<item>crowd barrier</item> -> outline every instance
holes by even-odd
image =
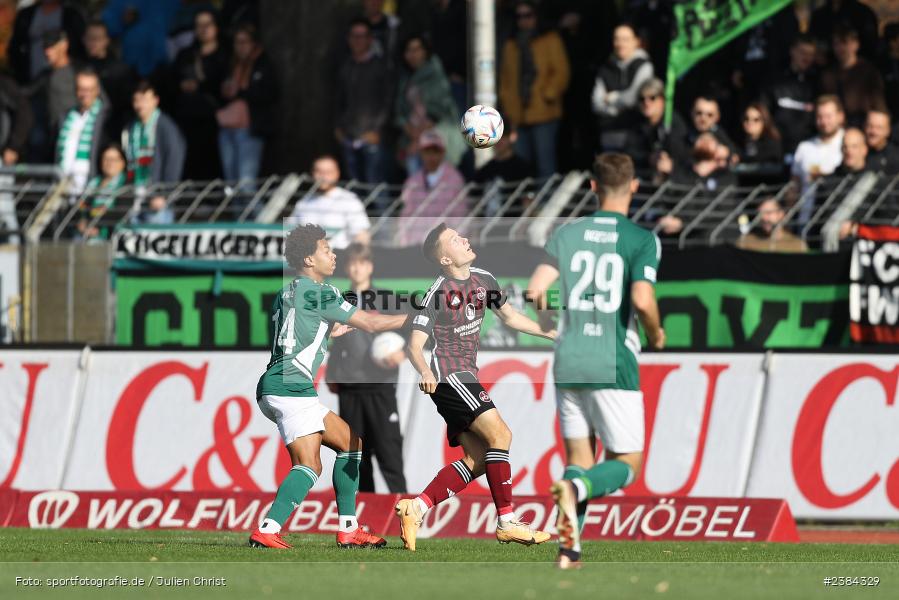
[[[712,353],[661,353],[642,356],[641,374],[646,408],[647,453],[644,474],[623,492],[624,497],[682,497],[785,498],[797,518],[838,519],[899,519],[899,412],[896,405],[899,361],[895,355],[777,353],[762,354]],[[269,357],[265,351],[131,351],[82,349],[63,350],[29,349],[3,351],[0,362],[0,489],[30,491],[59,489],[80,491],[152,493],[179,491],[271,493],[290,465],[274,426],[255,408],[255,384]],[[555,416],[550,352],[481,352],[481,376],[513,432],[512,459],[514,494],[521,496],[543,494],[563,469],[563,454]],[[418,392],[410,366],[404,365],[398,389],[407,481],[411,492],[423,489],[438,468],[460,455],[445,444],[444,425],[429,399]],[[467,493],[489,495],[485,482],[473,481]],[[336,409],[336,397],[318,385],[323,403]],[[324,451],[324,471],[329,474],[334,454]],[[322,476],[314,491],[326,491],[331,478]]]

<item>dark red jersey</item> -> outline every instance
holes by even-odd
[[[495,310],[501,307],[507,299],[494,276],[485,270],[471,267],[469,279],[459,280],[444,275],[438,276],[418,305],[422,307],[412,321],[412,328],[429,334],[434,340],[431,362],[431,368],[439,383],[444,381],[447,375],[464,371],[477,375],[477,354],[479,347],[481,325],[486,310]]]

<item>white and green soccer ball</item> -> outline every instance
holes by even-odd
[[[488,148],[496,144],[503,135],[504,125],[502,117],[495,108],[484,105],[475,105],[468,109],[462,117],[460,128],[465,141],[472,147],[476,149]]]

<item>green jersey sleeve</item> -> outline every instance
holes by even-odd
[[[544,255],[541,262],[544,264],[548,264],[558,268],[560,249],[558,230],[557,228],[551,235],[544,247]]]
[[[357,307],[348,302],[334,286],[328,285],[324,285],[321,289],[320,293],[316,295],[317,309],[322,318],[330,322],[346,323],[350,319],[357,309]]]
[[[635,282],[638,281],[647,281],[655,285],[657,279],[657,272],[661,257],[661,247],[659,239],[657,235],[651,234],[636,250],[631,267],[631,280]]]

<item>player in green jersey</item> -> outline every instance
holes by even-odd
[[[580,533],[588,499],[606,495],[632,482],[641,471],[644,443],[644,412],[637,360],[640,350],[635,316],[640,319],[651,348],[663,349],[665,341],[654,290],[661,251],[657,236],[634,224],[627,218],[630,201],[638,186],[632,161],[627,155],[607,153],[596,158],[591,186],[600,201],[600,210],[559,227],[547,241],[545,258],[533,274],[527,291],[539,309],[548,309],[547,293],[554,282],[559,280],[559,336],[555,344],[554,372],[559,420],[568,461],[562,480],[554,483],[550,489],[558,505],[557,527],[560,541],[559,566],[565,569],[577,565],[580,557]],[[605,460],[595,465],[595,443],[597,436],[605,448]]]
[[[386,316],[361,311],[345,300],[335,287],[324,282],[335,270],[336,258],[327,241],[325,230],[315,225],[302,225],[290,232],[285,239],[285,257],[297,276],[281,290],[273,305],[274,336],[271,359],[257,386],[257,402],[264,415],[275,423],[292,460],[293,467],[281,483],[271,508],[262,524],[250,537],[250,546],[278,548],[291,548],[280,535],[281,527],[317,481],[321,473],[320,449],[323,444],[337,453],[332,478],[339,514],[338,545],[342,547],[382,547],[387,543],[384,539],[367,533],[357,524],[355,503],[358,488],[362,441],[346,422],[319,402],[314,385],[314,377],[324,357],[329,337],[346,334],[353,328],[376,332],[402,328],[407,315]]]

